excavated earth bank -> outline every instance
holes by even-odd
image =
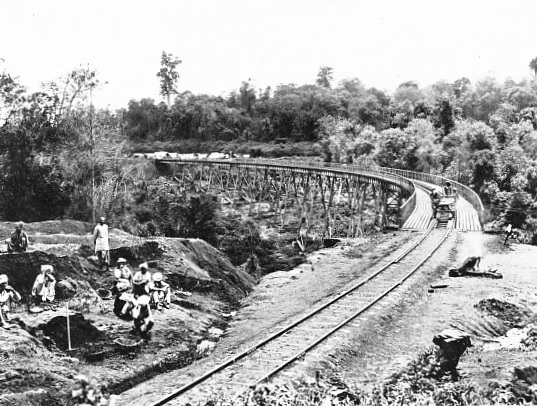
[[[19,254],[0,253],[0,271],[8,275],[10,285],[22,295],[24,301],[12,310],[13,329],[0,329],[0,405],[55,405],[68,404],[69,395],[79,373],[89,376],[101,383],[106,383],[110,392],[118,393],[153,375],[188,364],[207,352],[202,349],[214,346],[228,322],[228,316],[251,291],[254,281],[248,274],[232,266],[226,257],[202,240],[176,239],[138,239],[118,230],[111,230],[110,242],[112,265],[120,256],[127,259],[133,269],[140,263],[148,261],[151,272],[161,271],[174,290],[172,306],[169,310],[155,313],[155,325],[149,342],[131,334],[132,322],[121,321],[112,312],[113,300],[103,300],[97,292],[101,289],[110,289],[114,280],[113,271],[100,270],[92,251],[92,225],[73,221],[49,221],[25,225],[30,241],[28,252]],[[58,283],[55,307],[44,307],[45,311],[35,314],[29,312],[31,287],[42,264],[53,264]],[[9,236],[14,227],[14,223],[0,223],[0,235]],[[67,304],[69,309],[70,333],[70,349],[67,337]]]

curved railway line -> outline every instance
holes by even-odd
[[[167,405],[179,405],[189,402],[195,404],[196,400],[205,399],[210,395],[222,391],[238,393],[248,388],[269,380],[286,370],[322,343],[326,342],[336,333],[344,328],[359,328],[360,319],[367,317],[368,310],[373,310],[389,298],[394,291],[418,271],[445,241],[453,229],[453,225],[449,224],[447,228],[437,228],[437,221],[431,221],[428,228],[419,239],[402,253],[390,259],[386,264],[375,270],[353,286],[294,322],[247,349],[235,355],[188,383],[174,382],[179,388],[153,403],[143,402],[152,406]]]

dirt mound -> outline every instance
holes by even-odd
[[[54,266],[54,275],[57,281],[65,279],[69,277],[79,280],[92,280],[90,275],[96,273],[98,268],[95,264],[91,264],[86,261],[83,267],[78,257],[74,256],[64,256],[60,257],[56,255],[38,251],[7,255],[0,255],[0,270],[8,276],[10,285],[14,287],[24,298],[29,296],[36,277],[40,272],[41,265],[50,264]]]
[[[493,298],[489,299],[483,299],[475,305],[476,308],[484,312],[494,316],[502,321],[507,326],[511,328],[524,326],[528,322],[532,315],[531,311],[521,308],[514,304]]]
[[[70,330],[70,339],[72,348],[82,347],[88,343],[104,338],[103,334],[79,313],[69,318]],[[62,350],[68,350],[67,320],[65,316],[58,316],[53,318],[46,324],[42,328],[44,334],[52,338],[57,346]]]
[[[179,241],[187,253],[183,258],[183,264],[187,265],[192,262],[208,276],[201,279],[190,273],[169,275],[170,281],[189,290],[211,290],[217,293],[221,299],[233,305],[238,305],[241,299],[245,297],[255,284],[254,278],[244,271],[234,267],[225,256],[205,241],[198,239],[187,239]]]
[[[40,341],[25,330],[17,327],[14,327],[9,330],[0,329],[0,359],[8,359],[14,355],[37,356],[43,353],[45,349]]]

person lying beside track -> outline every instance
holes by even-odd
[[[490,268],[484,271],[481,271],[479,266],[482,258],[481,256],[473,256],[467,258],[462,265],[458,268],[453,268],[449,270],[449,277],[472,276],[476,276],[494,278],[498,279],[503,277],[502,275],[496,272],[498,270],[491,270]]]

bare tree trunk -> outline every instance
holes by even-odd
[[[96,221],[95,200],[95,165],[94,146],[93,123],[93,116],[92,93],[92,87],[90,87],[90,114],[89,118],[90,122],[89,121],[90,133],[90,145],[91,167],[92,194],[92,218],[94,225]]]

